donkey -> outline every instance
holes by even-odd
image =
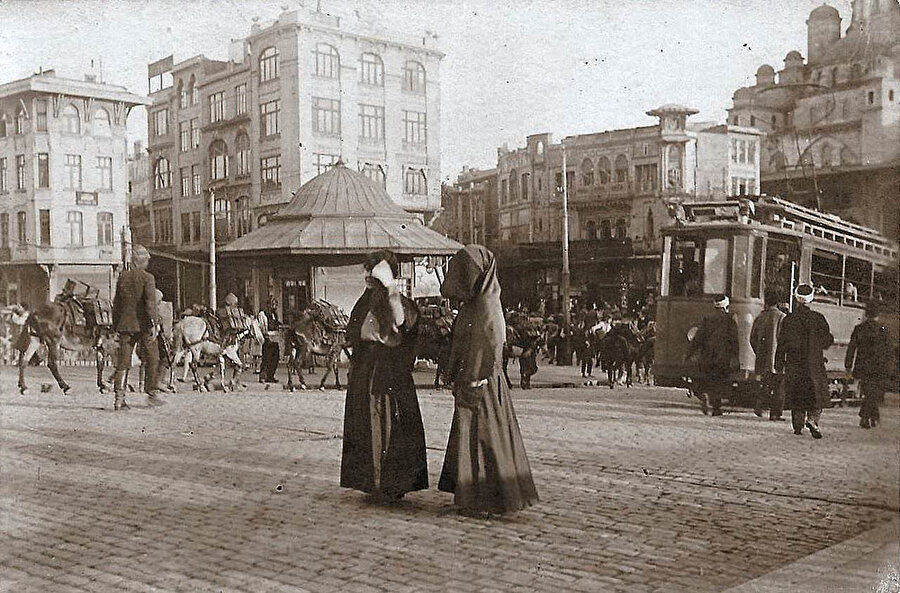
[[[313,356],[320,356],[326,358],[325,371],[319,385],[319,390],[324,391],[327,378],[333,373],[337,389],[341,389],[338,367],[338,361],[342,351],[349,353],[346,335],[347,316],[336,306],[321,300],[316,300],[296,318],[286,332],[286,344],[289,349],[288,364],[288,376],[285,389],[294,392],[293,376],[296,372],[300,389],[304,390],[308,389],[302,370]]]
[[[218,359],[219,372],[223,391],[228,392],[236,387],[238,377],[244,366],[237,352],[242,342],[249,337],[262,344],[264,337],[261,327],[255,317],[243,314],[244,328],[237,332],[228,340],[218,340],[212,336],[206,320],[195,316],[186,316],[174,324],[173,333],[176,352],[170,365],[170,383],[175,368],[180,360],[185,359],[185,376],[189,367],[194,380],[194,390],[209,392],[209,383],[212,378],[212,373],[208,374],[201,383],[198,373],[199,362],[202,353]],[[233,369],[231,379],[226,381],[225,370],[226,362],[230,362]]]

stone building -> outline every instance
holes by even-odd
[[[107,297],[112,293],[122,259],[121,237],[128,224],[127,193],[126,122],[131,109],[150,102],[127,91],[124,87],[97,82],[91,75],[80,81],[57,77],[52,69],[29,77],[0,85],[0,302],[20,302],[36,305],[55,297],[68,279],[88,283]]]
[[[428,221],[440,207],[440,64],[443,54],[433,48],[433,36],[412,37],[388,32],[358,15],[348,19],[314,10],[301,9],[282,13],[271,26],[252,25],[248,38],[231,41],[229,61],[216,61],[201,55],[175,64],[171,57],[149,65],[150,90],[153,103],[148,120],[153,179],[151,220],[156,248],[196,261],[208,260],[209,208],[213,204],[217,245],[221,246],[261,226],[305,183],[340,160],[380,184],[398,205]],[[180,265],[165,265],[169,270],[157,270],[179,306],[206,299],[206,274],[185,274]]]
[[[497,232],[495,204],[492,198],[496,191],[496,169],[482,170],[464,167],[453,185],[445,185],[442,189],[442,210],[430,226],[435,230],[463,244],[477,243],[492,248],[497,240]]]
[[[873,228],[896,240],[900,231],[900,208],[896,199],[900,192],[900,3],[896,0],[853,0],[851,20],[842,36],[841,16],[835,8],[823,4],[812,11],[807,21],[807,60],[797,51],[789,52],[779,73],[766,63],[757,69],[755,85],[736,90],[728,122],[758,128],[766,134],[761,157],[762,190],[813,208],[818,208]]]
[[[528,135],[525,147],[517,149],[499,148],[496,170],[484,174],[493,178],[493,185],[480,181],[491,192],[484,209],[485,229],[497,228],[492,245],[497,253],[506,304],[522,302],[532,307],[542,298],[548,301],[559,298],[561,269],[563,149],[566,155],[572,295],[587,301],[619,302],[628,298],[636,302],[657,288],[660,257],[659,228],[669,220],[666,202],[672,200],[723,199],[734,194],[758,193],[760,132],[750,127],[687,122],[696,110],[678,105],[666,105],[646,113],[659,121],[655,125],[570,136],[556,143],[548,133]],[[464,194],[469,181],[464,170],[453,191]]]

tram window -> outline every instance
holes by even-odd
[[[799,260],[799,249],[796,242],[781,239],[771,235],[767,239],[765,270],[765,292],[774,295],[778,303],[786,303],[790,301],[791,273],[791,263]]]
[[[701,294],[701,267],[700,260],[703,247],[703,240],[680,238],[673,238],[672,242],[670,272],[671,296],[697,296]]]
[[[760,286],[762,263],[762,238],[757,237],[752,239],[752,263],[751,278],[750,297],[755,298],[760,298]]]
[[[857,303],[863,300],[867,300],[871,294],[872,266],[871,262],[850,257],[847,257],[845,266],[844,283],[844,302],[850,304]]]
[[[890,310],[896,312],[898,301],[898,272],[897,267],[876,265],[874,272],[874,282],[872,298],[877,301],[890,304]]]
[[[838,254],[819,250],[815,250],[812,256],[810,277],[819,300],[837,300],[842,290],[842,257]]]
[[[731,297],[743,297],[748,296],[747,287],[748,278],[751,266],[752,237],[745,235],[735,235],[733,239],[734,248],[733,252]]]
[[[728,247],[728,239],[713,238],[708,240],[704,251],[703,284],[703,290],[705,294],[718,294],[726,292],[727,265]]]

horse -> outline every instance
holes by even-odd
[[[649,385],[653,384],[652,368],[654,360],[655,326],[655,322],[651,321],[644,330],[638,333],[637,337],[639,344],[638,349],[635,355],[635,364],[639,379]]]
[[[40,347],[45,346],[47,353],[47,366],[65,396],[71,391],[71,386],[62,378],[58,366],[59,349],[83,353],[91,350],[95,354],[98,390],[102,394],[107,393],[110,387],[103,377],[103,372],[106,356],[117,348],[117,339],[110,327],[84,323],[84,318],[78,319],[74,310],[75,304],[64,300],[49,302],[38,306],[28,317],[14,345],[18,353],[18,390],[23,396],[29,392],[25,380],[25,368]]]
[[[288,364],[288,377],[284,389],[294,392],[293,376],[296,372],[300,390],[308,390],[302,370],[311,356],[320,356],[326,358],[325,371],[319,385],[319,390],[324,391],[327,378],[333,373],[337,389],[342,389],[337,365],[342,351],[349,353],[346,337],[347,316],[338,307],[322,300],[315,300],[307,309],[300,313],[286,331],[285,342],[289,349]]]
[[[223,391],[227,392],[235,388],[238,376],[245,366],[239,357],[238,350],[245,339],[251,337],[261,344],[264,339],[262,330],[257,319],[244,313],[242,319],[243,325],[242,329],[221,340],[212,335],[206,319],[192,315],[187,315],[174,324],[173,333],[175,352],[170,365],[170,385],[175,367],[181,359],[185,359],[185,376],[189,367],[194,380],[194,389],[200,391],[209,391],[209,384],[213,373],[208,374],[201,383],[198,373],[198,368],[201,355],[205,354],[217,358]],[[232,363],[233,372],[230,381],[226,381],[225,372],[226,361]]]
[[[456,315],[451,309],[427,305],[422,308],[419,322],[416,349],[416,359],[429,360],[437,364],[434,382],[434,387],[438,389],[449,384],[448,370],[452,335],[452,328]]]
[[[531,377],[538,371],[537,354],[542,342],[543,334],[543,328],[542,321],[538,319],[531,319],[521,314],[513,312],[509,315],[506,327],[506,340],[503,347],[503,371],[508,387],[512,389],[512,383],[508,375],[508,363],[511,358],[517,358],[519,362],[520,374],[520,388],[525,389],[531,389]]]
[[[614,326],[599,342],[598,360],[602,369],[606,370],[610,389],[613,389],[620,376],[624,373],[626,387],[632,387],[632,368],[635,361],[639,345],[639,338],[628,324],[619,324]]]

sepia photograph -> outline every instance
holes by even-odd
[[[900,593],[900,0],[0,0],[0,593]]]

